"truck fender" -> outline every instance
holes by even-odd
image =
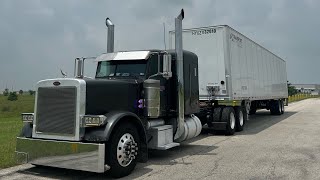
[[[146,131],[144,126],[140,118],[135,114],[131,112],[121,111],[117,111],[115,112],[111,112],[104,115],[107,117],[106,121],[106,125],[101,127],[95,128],[86,128],[85,133],[84,140],[88,141],[103,142],[107,142],[109,139],[115,127],[120,123],[125,121],[130,122],[131,122],[136,126],[139,133],[141,145],[141,155],[138,160],[141,162],[146,162],[148,158],[148,154],[146,136]]]

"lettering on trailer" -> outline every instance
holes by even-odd
[[[239,47],[242,47],[242,39],[238,36],[237,36],[232,33],[230,33],[230,37],[231,41],[232,41],[238,44]]]
[[[196,30],[192,31],[192,35],[200,35],[209,34],[216,33],[216,29],[207,29],[203,30]]]

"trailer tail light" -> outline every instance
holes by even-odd
[[[82,117],[83,122],[84,126],[88,127],[93,126],[100,126],[104,124],[105,124],[105,119],[106,121],[107,117],[103,115],[86,115]]]
[[[23,113],[21,114],[22,116],[22,121],[25,122],[33,123],[34,117],[34,113]]]

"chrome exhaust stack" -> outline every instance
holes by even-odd
[[[111,53],[114,52],[114,25],[110,19],[108,18],[106,18],[106,26],[108,27],[107,42],[107,53]]]
[[[177,131],[175,135],[174,140],[178,141],[183,140],[183,138],[181,139],[182,135],[183,135],[185,130],[184,127],[185,123],[184,116],[184,82],[183,61],[183,57],[182,36],[182,21],[184,18],[184,10],[182,9],[180,13],[175,20],[175,41],[176,61],[176,66],[178,85],[178,99],[177,106],[178,108]]]
[[[84,76],[84,58],[77,58],[75,59],[74,68],[74,76],[77,78],[83,78]]]
[[[108,18],[106,18],[106,23],[105,21],[107,28],[108,26],[107,43],[107,53],[111,53],[114,52],[114,25],[110,19]],[[77,58],[75,59],[74,68],[74,76],[77,78],[83,78],[84,76],[84,61],[87,59],[95,59],[95,57],[90,57],[86,58]]]

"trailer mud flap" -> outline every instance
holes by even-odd
[[[212,129],[215,130],[226,130],[227,124],[226,122],[212,122]]]

